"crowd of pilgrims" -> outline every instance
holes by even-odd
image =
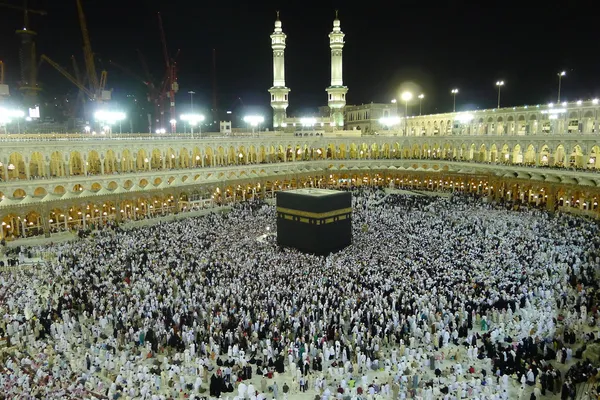
[[[596,276],[600,263],[598,225],[566,215],[552,216],[537,210],[513,212],[471,197],[455,196],[450,198],[385,194],[382,190],[365,189],[354,191],[353,245],[326,258],[277,247],[274,237],[258,242],[257,237],[275,226],[275,207],[259,202],[238,204],[232,211],[127,230],[103,229],[83,239],[44,248],[57,256],[50,263],[0,275],[0,336],[8,335],[11,345],[0,355],[0,399],[35,398],[169,399],[176,398],[282,399],[300,391],[302,398],[329,399],[419,398],[426,399],[484,399],[539,398],[556,392],[563,399],[574,399],[576,384],[596,375],[595,365],[588,360],[571,360],[582,355],[578,343],[593,343],[598,337]]]

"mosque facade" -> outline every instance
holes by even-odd
[[[333,187],[369,184],[407,186],[416,189],[476,192],[494,199],[514,200],[545,206],[550,210],[563,210],[599,218],[600,178],[600,139],[598,133],[598,116],[600,108],[595,101],[573,106],[546,106],[473,112],[468,122],[462,113],[441,114],[407,119],[407,129],[384,131],[377,135],[349,136],[284,136],[273,133],[254,137],[194,138],[190,136],[168,137],[125,135],[118,140],[70,135],[57,135],[50,140],[37,136],[4,138],[0,151],[0,234],[3,239],[87,226],[113,220],[148,218],[215,204],[224,204],[245,199],[273,197],[276,190],[307,187]]]
[[[307,120],[287,117],[290,92],[285,81],[285,61],[286,36],[278,16],[272,36],[274,82],[270,91],[275,131],[261,133],[257,136],[198,137],[182,134],[168,136],[137,134],[118,135],[118,139],[70,134],[0,136],[0,239],[18,238],[116,221],[147,218],[250,199],[275,197],[275,191],[311,187],[331,188],[353,185],[403,186],[416,190],[437,190],[474,192],[493,200],[507,200],[600,218],[600,105],[597,99],[583,101],[415,116],[400,115],[395,104],[372,104],[346,107],[347,88],[343,83],[342,64],[344,36],[337,14],[330,36],[331,60],[331,84],[326,90],[328,101],[327,114]]]

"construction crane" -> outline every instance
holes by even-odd
[[[95,62],[88,31],[85,15],[81,4],[81,0],[76,0],[78,14],[83,41],[84,60],[86,65],[87,79],[89,83],[89,91],[93,93],[92,100],[100,102],[110,101],[111,97],[111,91],[106,90],[107,76],[107,71],[102,69],[100,76],[98,78]]]
[[[160,127],[164,126],[164,101],[167,95],[162,90],[163,84],[157,85],[156,82],[149,69],[145,57],[138,48],[137,52],[147,81],[149,83],[148,88],[148,101],[154,105],[154,122],[149,124],[149,132],[153,132]]]
[[[142,54],[138,49],[138,52],[146,78],[144,78],[125,67],[111,60],[110,59],[109,63],[134,79],[147,87],[147,101],[154,106],[154,115],[155,123],[159,123],[159,118],[162,108],[162,99],[158,88],[149,72],[148,67]],[[153,124],[150,122],[149,132],[153,132]],[[154,128],[158,130],[158,127]]]
[[[20,61],[20,73],[19,90],[24,97],[24,102],[28,107],[32,107],[38,104],[38,96],[41,89],[37,81],[38,73],[36,65],[36,49],[35,38],[38,34],[29,27],[29,13],[43,16],[48,15],[46,11],[40,10],[28,9],[28,0],[23,0],[23,5],[22,7],[4,3],[0,3],[0,7],[9,8],[24,12],[23,27],[15,31],[21,42],[19,53]]]
[[[176,60],[180,51],[179,49],[174,57],[170,57],[168,51],[164,29],[161,14],[158,13],[159,26],[163,51],[166,67],[165,77],[162,83],[162,87],[160,93],[160,98],[168,97],[170,104],[170,117],[171,133],[176,133],[176,122],[177,120],[175,104],[175,94],[178,92],[179,88],[177,80],[177,67]],[[161,124],[164,123],[164,113],[161,113]]]
[[[5,71],[4,68],[4,64],[2,60],[0,60],[0,101],[5,97],[9,96],[9,87],[4,82]]]
[[[88,99],[93,100],[95,99],[96,94],[83,84],[79,79],[75,77],[65,69],[45,55],[41,55],[41,60],[46,62],[54,68],[62,75],[66,78],[88,97]]]
[[[72,117],[76,117],[79,111],[79,106],[84,107],[85,103],[85,93],[79,88],[76,99],[72,105],[71,114]],[[77,80],[83,88],[87,83],[87,75],[81,75],[78,64],[75,55],[71,56],[73,71]]]

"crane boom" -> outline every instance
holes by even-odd
[[[89,97],[93,99],[95,95],[89,89],[84,86],[74,77],[71,74],[58,64],[49,58],[45,55],[41,55],[41,59],[49,64],[53,67],[66,78],[77,87],[82,91]]]
[[[166,67],[169,68],[170,64],[170,57],[169,57],[165,34],[163,24],[162,18],[160,13],[159,11],[158,16],[160,33],[163,52]]]
[[[81,0],[76,0],[81,31],[82,32],[83,42],[84,58],[89,81],[90,83],[91,89],[95,94],[92,98],[100,98],[101,93],[99,91],[100,86],[94,60],[94,56],[91,45],[85,15],[81,4]]]

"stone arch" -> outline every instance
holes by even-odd
[[[53,189],[54,194],[61,195],[65,194],[66,193],[66,189],[62,185],[58,185]]]
[[[50,177],[58,177],[65,176],[65,164],[64,157],[62,153],[58,151],[51,152],[49,167],[50,171]]]
[[[202,161],[203,163],[202,156],[202,152],[196,145],[192,150],[190,162],[190,167],[194,167],[197,168],[202,166]]]
[[[522,149],[520,144],[516,144],[513,148],[512,155],[512,163],[515,164],[519,164],[523,163],[523,156]]]
[[[536,161],[537,155],[536,150],[532,143],[527,148],[525,153],[524,156],[523,163],[526,165],[532,166],[536,164],[537,159]]]
[[[104,161],[103,159],[104,167],[104,173],[107,174],[112,174],[116,172],[117,172],[117,168],[119,164],[117,161],[117,158],[114,151],[112,150],[108,150],[104,156]]]
[[[543,145],[539,153],[539,164],[543,166],[547,166],[550,165],[552,155],[548,145]]]
[[[124,149],[122,153],[120,163],[121,161],[121,170],[125,172],[130,172],[138,168],[138,158],[136,158],[140,156],[140,152],[138,152],[137,156],[134,160],[134,157],[128,149]],[[139,168],[143,170],[144,166],[143,160],[145,156],[143,153],[141,156],[142,163],[139,166]]]
[[[33,195],[33,196],[38,197],[43,197],[47,194],[47,190],[45,188],[41,187],[38,187],[34,190]]]
[[[204,166],[208,167],[213,166],[213,159],[215,155],[214,156],[213,148],[209,146],[207,146],[204,150],[205,155],[204,158]]]
[[[136,156],[135,165],[135,169],[139,171],[143,171],[148,169],[150,160],[149,159],[145,150],[141,149],[139,149]]]
[[[8,165],[6,167],[8,175],[8,180],[18,180],[23,179],[21,180],[27,179],[24,158],[20,152],[14,152],[9,155]]]
[[[24,189],[20,188],[18,188],[13,192],[12,197],[15,199],[20,199],[24,198],[27,194]]]
[[[151,170],[163,170],[163,155],[159,148],[153,148],[149,160]],[[164,166],[165,164],[168,169],[170,164],[170,159],[171,154],[174,158],[174,153],[170,148],[171,153],[167,153],[166,157],[169,158],[169,160],[164,159]]]
[[[510,153],[508,144],[504,144],[502,147],[500,157],[500,161],[503,163],[509,163],[510,161]]]
[[[69,157],[69,163],[70,175],[77,176],[84,175],[84,160],[79,151],[71,151]]]
[[[477,161],[480,162],[487,162],[488,160],[488,153],[486,150],[486,145],[484,144],[482,144],[479,149],[479,152]]]
[[[555,151],[554,160],[554,166],[560,166],[558,167],[566,166],[566,152],[564,147],[562,144],[558,145]]]
[[[492,145],[490,148],[490,156],[489,158],[490,162],[494,163],[498,162],[498,151],[497,146],[496,144],[492,144]]]
[[[100,157],[97,151],[93,150],[88,153],[87,157],[86,166],[88,175],[97,175],[101,174],[101,164]]]
[[[42,177],[46,177],[46,170],[45,166],[44,157],[41,153],[36,151],[31,154],[29,164],[29,175],[34,178]]]
[[[186,169],[191,167],[190,153],[185,147],[180,150],[178,164],[179,162],[179,168],[182,169]]]
[[[165,157],[164,163],[167,170],[172,170],[177,168],[177,157],[176,153],[173,148],[168,148],[166,152]],[[153,164],[152,169],[156,169],[154,167],[154,151],[153,153]]]
[[[580,145],[575,145],[572,150],[569,159],[569,166],[579,168],[583,168],[585,164],[583,151]]]
[[[600,167],[600,146],[596,145],[594,145],[590,150],[589,157],[587,161],[588,165],[588,168],[599,169]]]

